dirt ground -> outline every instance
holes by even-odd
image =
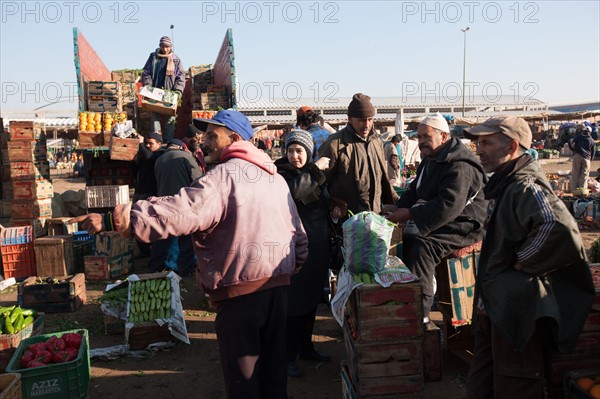
[[[180,343],[168,350],[156,352],[142,358],[132,357],[121,357],[115,360],[92,360],[92,379],[90,383],[89,398],[127,398],[131,399],[164,398],[186,398],[191,397],[211,399],[225,398],[218,351],[214,328],[215,314],[208,307],[204,297],[199,291],[193,276],[182,279],[181,287],[185,317],[191,345]],[[290,378],[288,382],[289,397],[293,399],[313,398],[318,399],[341,398],[340,364],[345,355],[342,331],[333,318],[327,306],[323,304],[319,308],[314,337],[317,350],[332,355],[332,362],[318,364],[302,360],[298,363],[305,374],[300,378]],[[124,343],[123,334],[106,335],[103,319],[98,300],[106,284],[87,281],[87,305],[74,313],[48,314],[46,320],[46,331],[51,332],[82,328],[89,329],[91,348],[104,348]],[[443,380],[439,382],[429,382],[425,384],[424,398],[460,399],[465,397],[464,384],[469,365],[450,353],[443,351]],[[54,179],[55,192],[83,189],[84,185],[81,180]],[[547,173],[571,168],[567,158],[543,164]],[[0,293],[0,306],[16,303],[16,285]],[[598,230],[581,230],[587,249],[600,234]],[[147,260],[136,260],[134,273],[146,273]],[[594,173],[600,164],[597,160],[592,167]]]

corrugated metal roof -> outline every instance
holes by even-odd
[[[34,121],[38,123],[44,124],[48,128],[58,128],[73,129],[77,129],[78,125],[78,118],[72,117],[74,118],[4,118],[3,120],[5,129],[8,129],[10,121]]]
[[[294,111],[301,106],[309,106],[315,109],[346,109],[353,98],[347,97],[340,97],[338,98],[322,98],[317,101],[313,98],[289,99],[282,98],[250,100],[238,99],[238,108],[240,111],[255,110],[289,109]],[[375,108],[400,108],[433,107],[437,108],[450,107],[462,107],[462,99],[459,98],[451,102],[443,96],[430,95],[425,97],[372,97],[371,100]],[[497,98],[490,96],[474,96],[465,98],[465,106],[489,107],[510,106],[533,106],[537,107],[546,106],[546,103],[536,99],[509,95],[504,95]]]

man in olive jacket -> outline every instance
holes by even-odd
[[[519,117],[503,116],[489,119],[479,126],[467,130],[464,136],[477,140],[477,154],[485,171],[493,174],[484,190],[488,205],[484,239],[478,266],[474,304],[474,331],[475,339],[474,356],[467,382],[468,396],[473,399],[490,398],[514,398],[543,399],[548,385],[547,356],[550,350],[557,349],[564,353],[573,350],[587,316],[595,294],[590,271],[577,225],[564,204],[554,193],[539,166],[526,151],[531,146],[532,134],[526,121]]]
[[[382,212],[382,204],[392,204],[397,197],[388,180],[382,140],[373,128],[373,118],[375,114],[375,109],[370,101],[370,97],[361,93],[356,93],[348,107],[348,125],[340,131],[329,136],[319,149],[319,158],[327,158],[329,165],[325,172],[327,180],[329,191],[334,203],[340,205],[340,213],[333,216],[340,217],[347,216],[345,208],[354,213],[365,211]]]

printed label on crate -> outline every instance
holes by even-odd
[[[12,162],[9,167],[11,180],[26,180],[31,179],[35,180],[44,179],[50,179],[50,170],[48,161],[38,161],[36,162]]]
[[[9,121],[9,128],[10,140],[45,140],[45,126],[39,123],[31,121]]]
[[[47,149],[45,141],[10,141],[8,144],[8,158],[9,162],[21,161],[32,162],[39,160],[47,160]]]
[[[25,200],[30,199],[30,200],[50,198],[53,197],[54,192],[52,183],[48,180],[16,180],[12,181],[13,197],[16,200]]]

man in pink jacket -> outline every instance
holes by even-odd
[[[130,205],[117,206],[112,215],[89,214],[71,220],[83,222],[81,226],[92,234],[105,230],[116,230],[126,237],[131,235],[144,242],[151,242],[173,236],[191,234],[198,260],[197,275],[199,282],[217,306],[216,330],[228,398],[287,398],[287,384],[285,334],[287,291],[291,275],[307,258],[307,237],[286,183],[276,170],[270,158],[249,142],[253,134],[249,121],[242,113],[225,110],[218,112],[212,120],[194,119],[195,127],[207,132],[206,147],[212,152],[208,155],[220,164],[174,196],[156,197]],[[267,200],[271,211],[268,219],[259,211]]]

